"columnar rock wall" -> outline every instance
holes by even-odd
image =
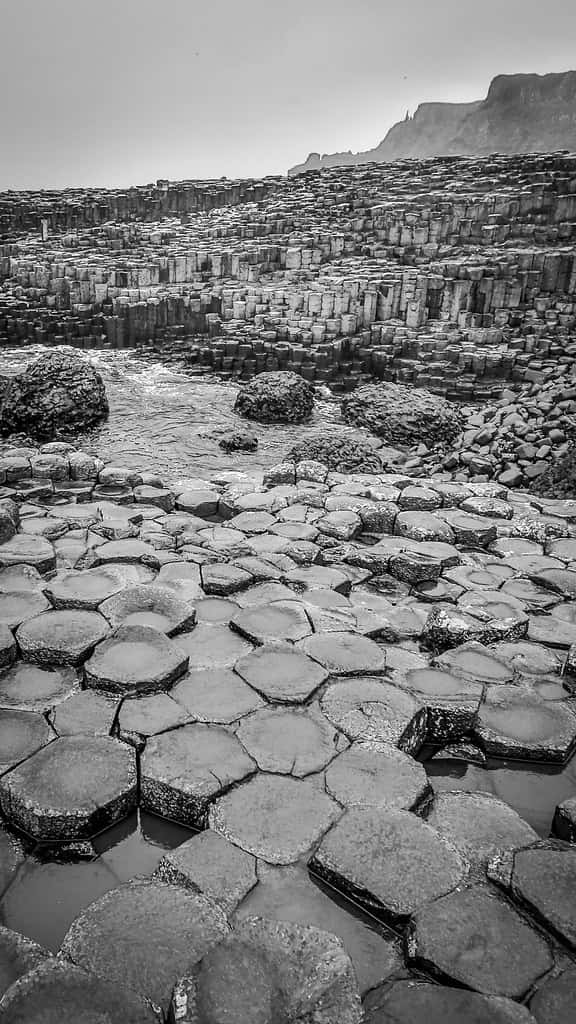
[[[576,314],[576,156],[556,155],[415,161],[330,169],[288,180],[276,179],[201,189],[189,183],[137,195],[112,193],[107,205],[71,204],[65,193],[67,226],[78,206],[81,227],[48,233],[46,240],[17,228],[41,208],[21,201],[11,212],[11,235],[0,247],[0,344],[31,342],[120,347],[152,343],[177,352],[190,363],[239,376],[290,366],[312,380],[328,381],[340,375],[352,385],[365,375],[408,382],[467,397],[481,381],[487,393],[505,379],[537,381],[563,358],[571,362]],[[91,227],[94,208],[118,213],[117,218]]]

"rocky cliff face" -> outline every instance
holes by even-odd
[[[486,100],[464,104],[442,103],[424,103],[418,107],[413,117],[395,124],[375,149],[358,153],[310,154],[305,162],[288,170],[291,176],[323,167],[390,161],[405,158],[421,158],[445,155],[484,155],[494,152],[516,153],[546,151],[561,149],[576,150],[576,71],[544,75],[501,75],[492,80]]]

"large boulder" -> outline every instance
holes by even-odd
[[[361,386],[342,401],[342,414],[345,421],[353,425],[365,427],[391,445],[409,445],[422,442],[430,444],[453,440],[463,428],[458,406],[425,390],[392,383]]]
[[[90,363],[73,355],[56,352],[50,352],[31,364],[20,374],[5,381],[0,398],[0,434],[5,435],[23,432],[38,439],[51,439],[63,432],[80,432],[97,424],[108,416],[109,409],[103,380]]]
[[[293,446],[282,461],[294,461],[298,463],[304,460],[314,460],[327,466],[330,470],[343,473],[381,473],[383,468],[382,460],[377,451],[369,442],[342,431],[331,430],[329,434],[321,433],[311,436]]]
[[[278,423],[301,422],[309,418],[313,411],[314,401],[313,387],[297,373],[281,371],[279,372],[266,372],[257,375],[238,392],[234,408],[235,412],[249,419],[267,423]]]

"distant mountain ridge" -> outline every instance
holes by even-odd
[[[547,152],[561,149],[576,150],[576,70],[543,75],[531,74],[499,75],[492,80],[486,98],[472,103],[421,103],[412,117],[395,124],[375,149],[357,153],[348,152],[328,154],[311,153],[303,164],[296,165],[288,171],[289,176],[324,167],[355,165],[370,162],[383,162],[412,157],[419,158],[447,155],[487,155],[494,152],[508,153]]]

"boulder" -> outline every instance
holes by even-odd
[[[383,468],[381,458],[373,445],[362,439],[341,431],[333,430],[330,434],[320,433],[309,437],[293,446],[282,461],[299,463],[304,460],[314,460],[325,465],[330,470],[342,473],[381,473]]]
[[[313,411],[314,395],[312,386],[299,375],[293,372],[267,372],[259,374],[239,390],[233,410],[246,418],[262,422],[273,423],[301,422],[309,418]]]
[[[31,364],[20,374],[9,379],[0,398],[0,434],[5,435],[21,432],[32,434],[35,438],[53,438],[61,431],[82,431],[106,419],[109,409],[104,384],[101,377],[89,362],[74,356],[58,352],[50,352]]]
[[[452,441],[461,431],[461,418],[457,406],[425,390],[386,382],[377,384],[361,386],[345,398],[342,403],[342,416],[347,423],[366,428],[392,445],[404,444],[409,445],[421,442],[433,444]]]
[[[245,452],[253,452],[257,450],[258,446],[258,438],[250,432],[241,430],[233,430],[222,436],[218,442],[219,447],[228,452],[244,451]]]

